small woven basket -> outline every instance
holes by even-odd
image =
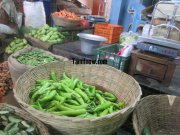
[[[133,114],[133,124],[136,135],[142,135],[144,129],[146,128],[150,129],[151,135],[180,135],[180,105],[179,107],[180,101],[180,97],[171,96],[167,95],[151,95],[153,96],[144,97],[136,107]]]
[[[19,78],[14,88],[14,94],[16,99],[21,107],[40,120],[58,130],[60,134],[69,135],[110,135],[116,132],[121,125],[125,122],[129,115],[133,110],[136,104],[140,100],[141,94],[141,89],[138,83],[130,76],[112,67],[105,65],[86,65],[82,64],[78,65],[73,64],[67,61],[68,62],[56,62],[37,67],[29,70]],[[29,96],[30,90],[34,87],[36,80],[41,79],[49,79],[49,73],[53,70],[57,72],[57,76],[60,78],[63,72],[69,73],[67,75],[72,75],[89,84],[92,84],[112,93],[118,98],[118,102],[124,99],[127,103],[125,108],[116,112],[102,117],[81,119],[81,118],[68,117],[62,116],[57,116],[52,114],[39,111],[33,108],[28,105],[29,100]]]
[[[52,14],[51,15],[55,25],[65,27],[72,27],[80,25],[80,21],[78,20],[73,20],[61,17],[58,17]]]
[[[31,122],[35,123],[38,129],[39,133],[39,135],[50,135],[48,130],[43,123],[42,123],[38,120],[32,116],[30,115],[26,112],[14,106],[9,105],[4,103],[0,103],[0,108],[5,107],[9,107],[15,110],[15,115],[16,115],[20,117],[29,122]]]

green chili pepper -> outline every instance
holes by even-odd
[[[72,89],[74,89],[76,86],[79,80],[77,79],[76,79],[71,82],[69,87]]]
[[[54,91],[51,91],[49,95],[44,97],[44,98],[38,100],[41,102],[45,102],[50,100],[57,94],[56,90],[52,90]]]
[[[41,110],[38,105],[32,104],[31,106],[36,109],[39,110]]]
[[[105,103],[106,101],[100,94],[96,93],[96,96],[100,103],[101,104]]]
[[[78,109],[86,109],[88,105],[86,104],[76,106],[74,105],[70,105],[66,103],[64,103],[65,106],[69,108],[77,110]]]
[[[47,108],[51,108],[55,106],[57,106],[57,104],[61,103],[55,100],[54,100],[52,101],[46,105]]]
[[[69,93],[73,92],[73,90],[63,84],[61,84],[62,89],[67,92]]]
[[[61,102],[59,103],[63,103],[64,102],[66,98],[58,95],[57,93],[54,98],[56,100]]]
[[[66,101],[68,103],[74,105],[80,105],[78,102],[72,99],[70,99]]]
[[[108,102],[106,102],[103,104],[98,105],[95,109],[95,112],[102,111],[108,108],[112,105],[112,103],[107,101]]]
[[[113,113],[113,106],[110,106],[109,108],[109,112],[110,114]]]
[[[40,110],[44,110],[43,109],[40,103],[38,101],[37,104],[39,106]]]
[[[105,99],[112,102],[116,102],[118,100],[115,98],[109,97],[105,97]]]
[[[47,90],[50,85],[50,83],[45,83],[41,88],[32,95],[32,100],[35,100],[37,97],[38,96]]]
[[[57,109],[57,106],[53,106],[55,107],[52,107],[46,110],[48,112],[52,112],[57,111],[58,107]]]
[[[117,99],[114,95],[108,92],[105,92],[103,95],[106,97],[104,98],[112,102],[115,102]]]
[[[96,90],[96,94],[97,93],[101,95],[103,95],[103,92],[100,90]]]
[[[75,91],[83,98],[85,102],[89,102],[90,100],[86,93],[81,90],[82,89],[76,88]]]
[[[72,93],[65,93],[61,92],[60,95],[62,97],[67,98],[71,98],[72,97]]]
[[[55,72],[53,71],[51,71],[50,78],[51,79],[54,81],[57,81],[57,77]]]
[[[69,116],[76,116],[87,113],[86,109],[80,109],[78,110],[65,111],[57,112],[53,112],[54,114],[62,116],[62,115]]]
[[[91,96],[95,96],[96,93],[95,86],[91,86],[90,85],[89,90]]]
[[[85,114],[78,115],[77,117],[82,118],[86,118],[88,114],[89,113],[85,113]]]
[[[119,104],[118,102],[118,106],[121,108],[122,108],[126,105],[126,101],[124,100],[122,100]]]
[[[73,95],[74,97],[81,105],[85,104],[85,103],[81,96],[74,91],[73,90]]]
[[[88,114],[84,117],[87,118],[92,118],[97,117],[97,114],[92,114],[86,113]]]
[[[77,88],[82,89],[83,89],[83,82],[81,81],[80,80],[77,84]]]
[[[36,84],[44,85],[46,83],[53,83],[53,80],[38,80],[37,79]]]
[[[70,111],[74,109],[68,107],[61,104],[58,104],[57,107],[59,110],[64,111]]]
[[[64,71],[63,75],[63,79],[70,80],[71,80],[66,74]]]
[[[108,114],[109,110],[110,109],[105,109],[104,111],[99,114],[99,116],[104,116]]]

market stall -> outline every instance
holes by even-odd
[[[120,17],[122,13],[117,16],[118,23],[116,25],[111,19],[119,13],[123,7],[126,8],[130,1],[124,2],[114,15],[115,4],[114,1],[106,0],[97,2],[85,0],[76,0],[36,1],[0,0],[0,110],[0,135],[90,135],[180,135],[180,123],[179,119],[180,115],[179,101],[180,97],[179,76],[180,25],[180,2],[176,1],[152,1],[150,6],[151,12],[146,12],[143,6],[143,14],[144,18],[147,23],[142,27],[142,31],[127,31]],[[126,12],[132,14],[139,18],[139,10],[130,9]],[[146,1],[140,1],[139,6],[149,5],[151,3]],[[134,20],[133,30],[136,25],[139,20]],[[111,7],[111,14],[106,10]],[[110,20],[106,17],[110,15]],[[49,6],[46,5],[48,1]]]

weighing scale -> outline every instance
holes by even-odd
[[[141,37],[143,36],[139,37],[139,40],[137,44],[137,48],[144,51],[147,51],[159,54],[173,58],[179,57],[178,56],[178,55],[180,48],[180,42],[176,41],[169,40],[167,39],[163,39],[152,37]]]
[[[152,15],[152,18],[150,26],[148,33],[148,36],[140,36],[137,44],[137,48],[141,50],[155,53],[163,55],[169,57],[174,58],[178,57],[178,55],[180,48],[180,38],[179,40],[175,40],[169,39],[170,37],[171,32],[175,29],[179,35],[179,39],[180,37],[180,28],[179,28],[175,25],[178,23],[180,23],[180,1],[160,1],[160,2],[156,4]],[[151,36],[150,33],[152,29],[158,28],[162,29],[162,27],[167,29],[165,35],[163,32],[164,37],[155,36]],[[155,26],[153,25],[154,21],[154,19],[158,19],[157,18],[163,19],[165,23],[166,24],[160,24]]]
[[[88,19],[89,22],[105,22],[106,21],[105,17],[104,17],[97,15],[89,15],[87,19]]]

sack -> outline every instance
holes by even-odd
[[[37,28],[45,25],[46,23],[46,18],[44,8],[43,2],[32,2],[24,1],[23,4],[24,8],[25,20],[25,26],[29,27],[30,26],[34,28]]]
[[[0,24],[8,24],[9,22],[9,17],[7,13],[6,13],[4,9],[0,8]]]
[[[12,29],[12,28],[6,25],[2,24],[0,24],[0,34],[17,34],[19,32],[15,29]]]
[[[9,68],[13,82],[14,84],[20,76],[28,70],[34,67],[27,65],[26,65],[19,63],[16,59],[16,57],[23,53],[27,52],[31,50],[39,50],[48,54],[55,57],[60,61],[67,61],[68,59],[64,57],[56,55],[53,54],[47,51],[42,50],[37,48],[32,47],[29,47],[25,48],[9,56],[8,61]]]

